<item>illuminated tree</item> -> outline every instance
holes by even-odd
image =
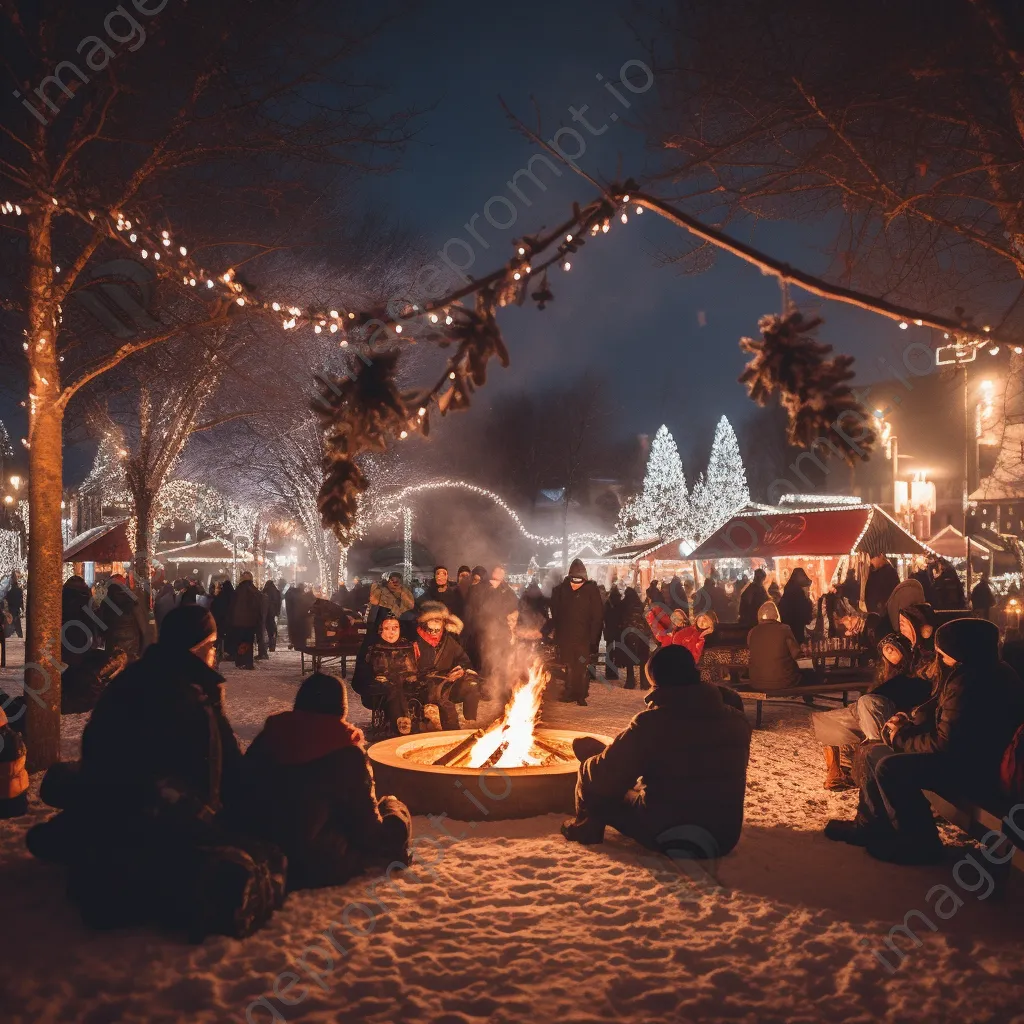
[[[677,446],[666,426],[662,425],[656,433],[648,458],[643,488],[640,494],[626,502],[619,514],[616,538],[618,543],[627,544],[646,539],[660,538],[666,541],[681,539],[687,535],[688,511],[689,504],[684,474]]]
[[[711,451],[707,472],[697,479],[690,497],[688,532],[694,542],[699,543],[730,519],[737,509],[749,503],[750,497],[745,471],[736,435],[727,418],[723,415],[717,425]]]

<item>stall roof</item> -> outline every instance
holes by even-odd
[[[99,562],[130,561],[134,556],[127,538],[127,518],[93,528],[75,537],[63,553],[63,562]]]
[[[158,556],[165,563],[179,564],[188,562],[197,563],[229,563],[233,560],[239,562],[250,562],[254,560],[251,553],[240,548],[235,553],[230,543],[218,538],[210,538],[205,540],[182,546],[177,546],[159,551]]]
[[[963,533],[951,524],[945,527],[929,539],[929,545],[941,555],[945,557],[962,559],[966,558],[966,541]],[[989,557],[992,551],[990,546],[972,535],[972,553],[985,558]]]
[[[860,552],[882,551],[888,554],[929,554],[932,550],[902,527],[877,505],[798,511],[781,509],[736,515],[707,539],[687,557],[693,559],[805,556],[834,556]],[[665,551],[665,557],[678,558],[678,554],[668,554],[678,546],[670,543],[649,556],[656,559]]]

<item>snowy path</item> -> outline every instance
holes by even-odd
[[[828,843],[819,832],[827,817],[851,813],[853,797],[822,792],[820,754],[809,733],[807,708],[769,706],[765,728],[754,733],[744,836],[738,849],[716,868],[720,891],[699,887],[663,859],[647,855],[612,831],[602,848],[569,847],[558,834],[558,816],[479,825],[448,824],[454,839],[418,818],[419,864],[390,883],[366,876],[340,888],[294,894],[265,930],[246,942],[213,938],[194,948],[149,932],[89,934],[63,899],[60,872],[34,863],[23,850],[24,829],[45,814],[38,806],[27,820],[0,823],[0,1005],[4,1022],[203,1022],[244,1020],[422,1022],[453,1024],[627,1021],[1024,1021],[1024,887],[1021,876],[1006,902],[979,901],[952,880],[958,852],[936,868],[896,868],[872,862],[863,851]],[[268,714],[290,707],[299,676],[297,655],[279,651],[270,666],[245,674],[228,667],[228,712],[242,739],[250,741]],[[642,694],[597,685],[587,709],[554,704],[548,723],[614,734],[641,706]],[[882,968],[871,950],[897,960],[882,944],[890,928],[914,908],[930,913],[938,931],[917,927],[921,941],[893,976]],[[924,895],[938,884],[949,885],[965,902],[949,920],[935,918]],[[65,755],[74,756],[83,720],[65,717]],[[327,954],[326,929],[347,952]],[[0,673],[0,686],[16,692],[11,669]],[[8,653],[20,662],[20,643],[13,640]]]

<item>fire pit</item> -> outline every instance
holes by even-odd
[[[403,800],[413,814],[443,814],[465,821],[527,817],[554,812],[571,812],[574,808],[574,790],[579,763],[572,751],[572,739],[589,733],[537,727],[541,695],[550,677],[539,665],[531,669],[527,681],[515,689],[502,717],[485,729],[433,732],[394,738],[374,744],[369,750],[379,794],[391,793]],[[610,738],[597,736],[606,743]]]

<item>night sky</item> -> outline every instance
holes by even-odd
[[[532,207],[516,201],[518,221],[505,232],[489,226],[481,213],[492,195],[513,195],[505,183],[539,150],[511,127],[499,104],[499,96],[532,127],[536,123],[531,100],[538,101],[545,138],[572,122],[568,106],[591,105],[586,117],[595,128],[609,124],[600,136],[589,136],[579,166],[596,177],[639,178],[659,160],[626,115],[612,124],[606,116],[622,109],[595,76],[614,81],[624,62],[646,56],[620,15],[625,5],[607,0],[562,0],[554,4],[528,0],[500,19],[481,17],[481,5],[464,0],[442,0],[408,21],[401,32],[390,34],[385,49],[396,70],[392,102],[432,107],[422,115],[420,130],[397,172],[369,186],[391,215],[427,240],[434,252],[453,236],[473,242],[477,258],[470,272],[483,273],[509,258],[513,237],[563,220],[573,200],[589,201],[594,189],[582,178],[565,170],[558,180],[541,166],[539,176],[553,183],[545,195],[521,178]],[[680,232],[649,212],[619,224],[575,256],[572,272],[551,271],[555,301],[542,313],[532,305],[502,312],[501,319],[512,356],[512,366],[491,376],[484,398],[504,388],[531,388],[591,369],[612,381],[623,432],[653,432],[664,419],[683,447],[692,428],[707,434],[722,412],[738,423],[753,409],[736,379],[745,361],[736,343],[742,335],[756,333],[759,316],[779,310],[780,294],[775,280],[725,254],[703,275],[686,275],[659,263],[658,254],[678,245]],[[857,357],[859,376],[867,382],[883,377],[875,362],[908,338],[892,321],[828,302],[819,307],[827,318],[821,339]],[[765,251],[808,269],[825,269],[826,229],[765,222],[746,235]],[[485,252],[464,227],[473,214],[481,214],[475,225],[492,250]],[[639,110],[657,103],[657,85],[632,98]],[[794,291],[800,305],[818,301]],[[492,210],[499,221],[509,214],[499,205]]]

